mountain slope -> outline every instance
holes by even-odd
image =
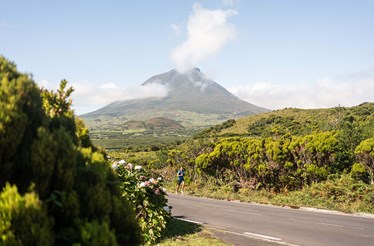
[[[265,112],[266,110],[241,100],[232,94],[224,88],[215,82],[205,77],[198,68],[194,68],[194,69],[184,74],[180,74],[174,70],[172,70],[166,73],[154,76],[142,84],[144,86],[154,83],[162,84],[168,87],[169,93],[167,97],[163,99],[161,105],[170,110],[183,110],[197,113],[236,114],[245,112],[249,112],[247,115],[256,113]]]
[[[374,128],[374,103],[367,102],[353,107],[340,107],[317,109],[307,109],[287,108],[261,114],[244,117],[234,121],[228,121],[214,127],[205,130],[196,135],[200,137],[215,136],[243,136],[268,137],[276,135],[281,136],[285,134],[298,135],[303,135],[310,134],[315,131],[328,131],[337,130],[346,127],[350,127],[354,129],[360,125],[360,127],[367,125]]]
[[[141,85],[146,86],[153,84],[160,84],[166,87],[168,91],[168,96],[160,98],[152,98],[118,101],[112,103],[96,111],[81,116],[86,120],[88,125],[91,125],[92,120],[99,119],[111,119],[123,121],[134,120],[147,120],[151,118],[160,117],[167,118],[175,120],[186,127],[202,127],[215,124],[221,122],[226,119],[235,118],[241,116],[255,114],[268,111],[268,110],[246,102],[239,99],[217,83],[209,79],[198,69],[194,68],[188,72],[181,74],[174,70],[161,74],[153,76]]]

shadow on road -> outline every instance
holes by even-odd
[[[202,226],[197,224],[196,224],[177,219],[179,218],[183,220],[184,216],[175,216],[175,217],[171,219],[168,223],[165,234],[164,239],[173,238],[178,236],[182,236],[183,237],[190,234],[194,234],[199,232],[202,230]]]

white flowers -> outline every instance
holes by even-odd
[[[163,208],[166,212],[170,212],[170,207],[168,206],[164,206]]]
[[[124,160],[122,158],[122,160],[111,162],[113,163],[112,166],[113,169],[117,170],[119,166],[123,166],[125,169],[129,170],[133,170],[133,169],[137,171],[139,171],[143,169],[142,166],[138,165],[134,167],[132,163],[128,163]]]
[[[125,166],[126,165],[126,161],[125,160],[121,160],[117,162],[114,162],[111,167],[113,168],[111,169],[117,170],[119,167],[119,165]]]
[[[131,170],[133,169],[133,165],[132,163],[128,163],[124,160],[122,158],[122,160],[115,162],[113,162],[112,167],[111,165],[112,169],[116,170],[120,167],[118,166],[122,166],[126,169]],[[136,166],[136,170],[140,170],[143,168],[140,166]]]
[[[143,167],[139,165],[136,165],[134,168],[132,163],[128,163],[124,160],[119,160],[121,161],[114,162],[111,167],[115,170],[117,171],[121,166],[130,173],[132,173],[132,175],[137,175],[142,174],[142,173]],[[140,175],[139,177],[139,181],[142,181],[137,185],[141,188],[143,188],[155,185],[158,185],[158,183],[161,179],[161,177],[160,176],[157,180],[154,178],[149,178],[149,180],[146,176]],[[156,195],[160,195],[161,189],[156,189],[155,187],[154,191]],[[133,170],[135,171],[130,171]]]
[[[158,183],[158,180],[154,179],[155,178],[151,178],[150,177],[149,182],[155,185],[159,184]]]
[[[151,183],[149,181],[146,181],[142,182],[138,185],[143,188],[146,187],[150,186]]]
[[[131,170],[133,169],[133,164],[132,163],[128,163],[127,166],[128,169]]]

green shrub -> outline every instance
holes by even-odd
[[[6,182],[16,183],[21,193],[26,192],[33,176],[32,167],[30,157],[34,140],[38,138],[38,129],[42,126],[46,126],[46,117],[42,107],[42,100],[39,89],[29,76],[18,72],[15,65],[4,58],[0,55],[0,187],[4,187]]]
[[[324,204],[328,204],[327,208],[341,210],[350,212],[353,211],[367,212],[374,213],[374,186],[365,183],[361,181],[357,181],[353,179],[350,175],[346,174],[342,174],[341,176],[336,175],[331,177],[327,180],[320,183],[316,183],[311,186],[306,188],[305,192],[309,193],[314,197],[325,200]]]
[[[366,169],[370,176],[370,183],[374,185],[374,136],[363,141],[356,147],[355,152],[355,153],[358,158],[360,162]]]
[[[366,183],[369,183],[369,174],[363,165],[359,163],[355,163],[352,167],[350,173],[351,177],[355,180],[358,181],[362,181]]]
[[[100,240],[103,244],[138,245],[142,243],[141,232],[132,207],[126,198],[122,197],[119,188],[116,175],[111,170],[103,152],[92,145],[88,135],[88,131],[82,121],[76,119],[71,106],[72,102],[69,98],[74,89],[67,87],[67,81],[63,80],[58,91],[40,90],[30,76],[17,72],[15,65],[0,56],[0,189],[4,188],[8,182],[14,185],[25,198],[25,205],[29,200],[28,190],[31,184],[40,204],[38,206],[36,201],[23,212],[23,202],[17,210],[17,216],[7,220],[9,229],[5,234],[13,237],[16,242],[35,242],[39,240],[34,232],[40,233],[41,237],[48,234],[42,231],[50,225],[44,221],[53,221],[54,225],[50,234],[51,240],[42,241],[37,245],[69,245],[76,243],[89,244],[89,239],[97,235],[96,231],[103,230]],[[17,218],[22,218],[25,222],[23,226]],[[92,235],[92,237],[83,237],[83,235]],[[32,229],[24,229],[25,225]],[[22,199],[15,195],[15,199]]]
[[[23,196],[18,193],[17,187],[6,184],[0,195],[0,245],[52,245],[54,240],[52,229],[52,223],[48,216],[46,211],[38,197],[34,192],[26,193]]]
[[[111,230],[106,222],[102,223],[96,222],[98,221],[95,221],[91,222],[87,222],[81,225],[80,230],[80,237],[81,235],[80,241],[80,245],[85,246],[116,246],[117,244],[116,237],[114,231]]]

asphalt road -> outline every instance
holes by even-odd
[[[319,211],[303,209],[296,209],[247,203],[234,202],[202,198],[198,198],[185,195],[179,195],[169,194],[169,205],[173,206],[172,211],[172,216],[182,219],[201,223],[214,229],[219,237],[236,245],[274,245],[279,244],[292,245],[315,246],[323,245],[330,246],[342,246],[346,245],[353,246],[374,246],[374,217],[359,216],[340,213],[328,213]]]

